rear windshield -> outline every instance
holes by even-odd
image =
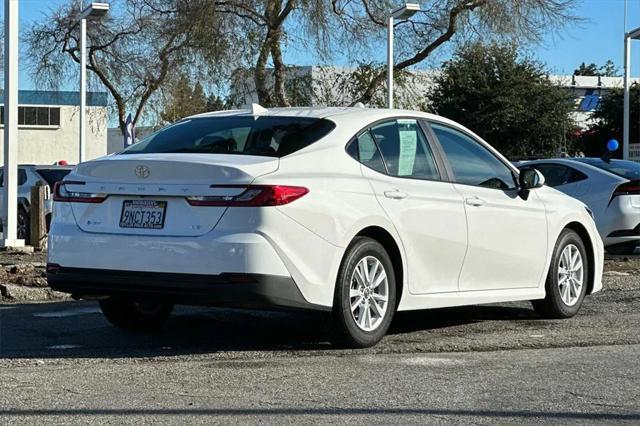
[[[577,159],[577,160],[591,165],[607,171],[616,175],[632,180],[636,180],[640,179],[640,163],[636,163],[631,161],[618,160],[614,159],[607,161],[600,159],[584,158],[586,159]]]
[[[120,154],[155,153],[171,153],[232,154],[283,157],[310,145],[325,136],[335,128],[335,123],[324,119],[301,117],[272,117],[235,116],[233,117],[209,117],[185,119],[160,130],[121,152]]]
[[[56,182],[60,181],[67,175],[71,172],[71,169],[36,169],[37,173],[45,180],[50,188],[53,188],[53,186]]]

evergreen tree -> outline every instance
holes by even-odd
[[[515,46],[473,44],[457,51],[452,59],[444,65],[443,71],[436,79],[431,95],[431,108],[441,115],[452,119],[466,126],[510,158],[556,155],[566,140],[566,136],[576,127],[570,115],[574,107],[567,91],[550,81],[543,66],[537,62],[520,57]]]

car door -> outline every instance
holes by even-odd
[[[460,287],[462,291],[538,287],[545,267],[547,252],[547,224],[545,207],[534,191],[529,191],[528,197],[520,196],[512,169],[481,142],[460,129],[434,122],[430,124],[442,149],[454,181],[454,186],[464,199],[468,230],[468,248],[460,276]]]
[[[462,198],[451,183],[441,180],[442,164],[438,165],[429,143],[417,119],[397,119],[378,123],[357,136],[353,143],[357,145],[357,155],[362,165],[363,175],[368,179],[382,207],[395,226],[404,246],[407,268],[409,291],[415,294],[420,294],[458,291],[458,277],[463,263],[467,242],[466,220]]]

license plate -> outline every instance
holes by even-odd
[[[166,201],[139,200],[124,200],[119,226],[122,228],[159,229],[163,229],[166,209]]]

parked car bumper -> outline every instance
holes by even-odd
[[[620,196],[613,199],[608,207],[606,217],[609,219],[602,224],[602,233],[605,246],[636,241],[640,242],[640,196]]]
[[[61,267],[55,264],[48,264],[47,269],[48,282],[52,289],[70,294],[77,298],[97,298],[109,296],[124,297],[135,300],[157,300],[172,303],[266,309],[308,310],[326,310],[323,306],[314,305],[306,301],[291,277],[271,275],[230,273],[211,275],[142,272]]]

